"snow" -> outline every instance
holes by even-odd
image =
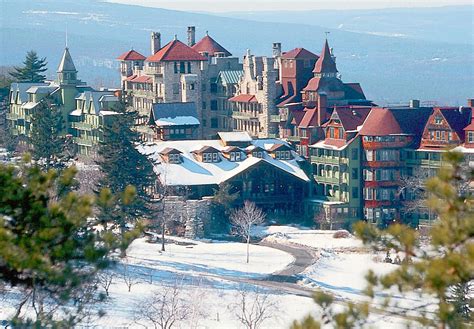
[[[82,114],[82,113],[81,109],[76,109],[71,112],[69,114],[73,116],[81,116]]]
[[[263,227],[254,227],[253,234],[255,236],[265,238],[265,241],[287,244],[291,244],[300,245],[316,249],[326,248],[339,249],[349,248],[352,249],[359,249],[363,247],[363,245],[361,241],[353,236],[346,238],[334,238],[333,236],[336,231],[322,230],[315,230],[290,226],[271,226]]]
[[[129,248],[128,253],[130,264],[138,265],[170,272],[179,273],[206,275],[214,275],[234,277],[247,277],[252,278],[261,277],[284,268],[295,259],[292,256],[284,252],[266,247],[250,245],[250,261],[248,265],[246,262],[246,245],[242,243],[222,242],[215,241],[211,243],[196,241],[191,242],[196,245],[187,246],[172,244],[166,245],[166,252],[161,252],[161,244],[149,243],[144,239],[136,239]]]
[[[237,132],[218,132],[219,137],[225,142],[252,142],[252,137],[247,133],[249,132],[239,132],[235,131]]]
[[[154,121],[157,126],[166,126],[187,125],[199,125],[200,123],[198,119],[192,116],[175,116],[177,117],[172,117],[160,118]]]
[[[192,152],[204,146],[209,146],[221,151],[225,149],[220,140],[189,140],[187,141],[170,141],[148,144],[139,147],[139,151],[149,156],[156,164],[154,169],[155,173],[159,174],[162,182],[168,185],[183,185],[187,186],[194,185],[217,185],[229,179],[262,161],[266,162],[289,173],[298,178],[305,181],[309,181],[308,177],[305,173],[299,166],[297,161],[299,158],[293,151],[295,159],[289,160],[277,160],[266,153],[262,159],[253,157],[246,157],[243,161],[233,162],[220,155],[220,161],[215,163],[207,163],[198,161]],[[182,152],[181,156],[182,162],[178,164],[166,163],[161,163],[161,156],[158,154],[166,148],[173,148]],[[271,145],[284,143],[276,139],[270,140],[266,139],[252,141],[257,146],[263,143]]]

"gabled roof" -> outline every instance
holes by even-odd
[[[242,132],[235,131],[231,132],[219,132],[217,133],[220,139],[226,143],[231,142],[245,142],[249,143],[253,140],[249,133],[244,131]]]
[[[333,115],[337,115],[345,131],[353,131],[357,129],[357,127],[362,125],[370,112],[372,108],[368,107],[336,107],[333,112]]]
[[[207,153],[219,153],[219,150],[211,146],[204,146],[199,149],[192,152],[198,154]]]
[[[471,117],[471,108],[465,108],[459,107],[461,108],[440,108],[439,110],[445,118],[449,125],[458,135],[460,139],[464,139],[464,128],[469,124]]]
[[[348,99],[366,99],[365,95],[360,84],[361,83],[344,83],[345,98]]]
[[[302,110],[290,110],[290,113],[292,117],[291,124],[298,126],[300,125],[301,121],[303,118],[305,114],[306,113]]]
[[[237,152],[242,152],[242,149],[236,146],[228,146],[227,148],[223,150],[224,153]]]
[[[205,58],[196,51],[195,50],[176,39],[167,44],[153,55],[152,55],[146,59],[148,62],[171,61],[206,61],[207,59]]]
[[[194,102],[177,102],[173,103],[154,103],[150,114],[149,125],[159,126],[194,125],[200,125],[198,118],[196,106]]]
[[[136,51],[132,49],[124,53],[117,58],[118,60],[131,61],[141,61],[146,59],[146,57]]]
[[[58,73],[63,72],[77,72],[74,63],[67,47],[65,49],[61,60],[57,71]]]
[[[365,121],[361,130],[360,131],[360,135],[367,136],[383,136],[395,134],[403,134],[405,133],[401,128],[399,124],[390,110],[386,108],[373,108],[370,112]]]
[[[268,151],[273,152],[279,150],[291,150],[291,149],[288,145],[284,144],[275,144],[271,146],[268,150]]]
[[[316,73],[338,73],[337,69],[336,64],[333,59],[331,53],[328,43],[327,39],[326,39],[322,52],[320,56],[315,65],[313,72]]]
[[[207,34],[201,40],[194,45],[193,44],[192,49],[200,53],[206,52],[210,57],[215,56],[216,53],[223,53],[225,57],[228,57],[233,55],[223,47],[220,44]]]
[[[174,148],[170,147],[167,147],[165,148],[158,153],[164,155],[173,154],[182,154],[182,152]]]
[[[314,77],[308,82],[307,86],[302,90],[305,91],[344,91],[345,89],[345,85],[341,80],[336,78],[318,77]]]
[[[313,127],[317,126],[317,114],[316,116],[318,109],[316,108],[309,108],[311,109],[307,109],[304,111],[304,115],[298,127],[301,128],[306,128]]]
[[[318,60],[319,56],[303,48],[296,48],[294,49],[283,53],[281,57],[285,59],[313,59]]]
[[[241,94],[228,99],[228,101],[233,102],[254,103],[256,103],[258,102],[255,96],[256,95],[245,94]]]
[[[152,83],[153,80],[152,77],[148,76],[144,75],[146,76],[138,76],[140,77],[135,76],[131,79],[129,81],[127,77],[127,81],[133,82],[136,83]]]

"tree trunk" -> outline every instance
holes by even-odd
[[[250,235],[251,234],[247,235],[247,248],[246,259],[246,263],[249,263],[249,249],[250,239]]]
[[[165,222],[163,218],[162,227],[162,246],[161,251],[165,252]]]

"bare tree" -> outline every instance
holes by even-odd
[[[238,291],[236,298],[236,302],[229,306],[230,309],[241,324],[242,324],[248,329],[258,329],[267,320],[274,317],[277,312],[279,307],[277,302],[271,300],[270,295],[256,287],[250,290],[243,287]]]
[[[135,320],[137,324],[143,324],[142,322],[152,323],[155,328],[170,329],[181,323],[185,322],[193,312],[186,301],[183,286],[183,279],[177,278],[173,285],[164,285],[154,292],[152,298],[148,297],[140,302],[137,306],[138,310]]]
[[[123,265],[122,274],[122,278],[128,289],[128,292],[131,292],[131,289],[133,285],[140,282],[139,278],[131,271],[127,260]]]
[[[233,225],[238,235],[239,235],[246,239],[247,246],[246,261],[249,264],[249,249],[251,233],[251,229],[254,225],[258,225],[263,223],[265,219],[265,213],[252,202],[246,200],[243,207],[232,212],[230,217],[232,225]]]
[[[105,290],[106,296],[109,296],[109,290],[114,278],[116,275],[116,273],[110,270],[103,270],[97,274],[97,284]]]

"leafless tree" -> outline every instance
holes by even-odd
[[[135,318],[135,323],[143,325],[143,322],[152,323],[154,328],[167,329],[175,328],[175,326],[188,320],[192,314],[192,310],[186,301],[185,291],[183,285],[183,278],[177,278],[172,285],[167,285],[163,284],[160,288],[156,290],[151,298],[149,297],[141,301],[139,305],[137,305],[138,311]]]
[[[253,289],[245,289],[243,286],[238,292],[236,298],[236,302],[229,306],[230,309],[241,324],[245,326],[248,329],[259,329],[265,321],[271,318],[273,318],[278,311],[279,307],[277,302],[271,300],[270,295],[261,290],[257,286]]]
[[[403,208],[405,213],[413,213],[421,210],[426,208],[427,193],[425,187],[426,180],[432,177],[433,173],[429,170],[419,170],[410,175],[401,175],[400,179],[400,183],[398,193],[402,203]]]
[[[97,274],[97,284],[105,290],[106,296],[109,296],[109,290],[114,278],[117,274],[114,271],[110,270],[103,270]]]
[[[321,207],[319,212],[315,215],[314,220],[315,224],[317,224],[319,229],[323,229],[326,228],[328,223],[330,224],[329,229],[332,230],[332,222],[325,209],[323,208],[325,207]]]
[[[237,233],[241,236],[246,239],[247,246],[246,261],[249,264],[249,249],[251,233],[251,229],[254,225],[258,225],[263,223],[265,219],[265,213],[252,202],[246,200],[243,207],[239,209],[233,211],[230,216],[231,222]]]
[[[139,278],[135,273],[130,270],[130,265],[129,267],[128,261],[125,261],[123,265],[122,272],[122,278],[128,289],[128,292],[131,292],[131,289],[133,285],[138,283],[140,282]]]

